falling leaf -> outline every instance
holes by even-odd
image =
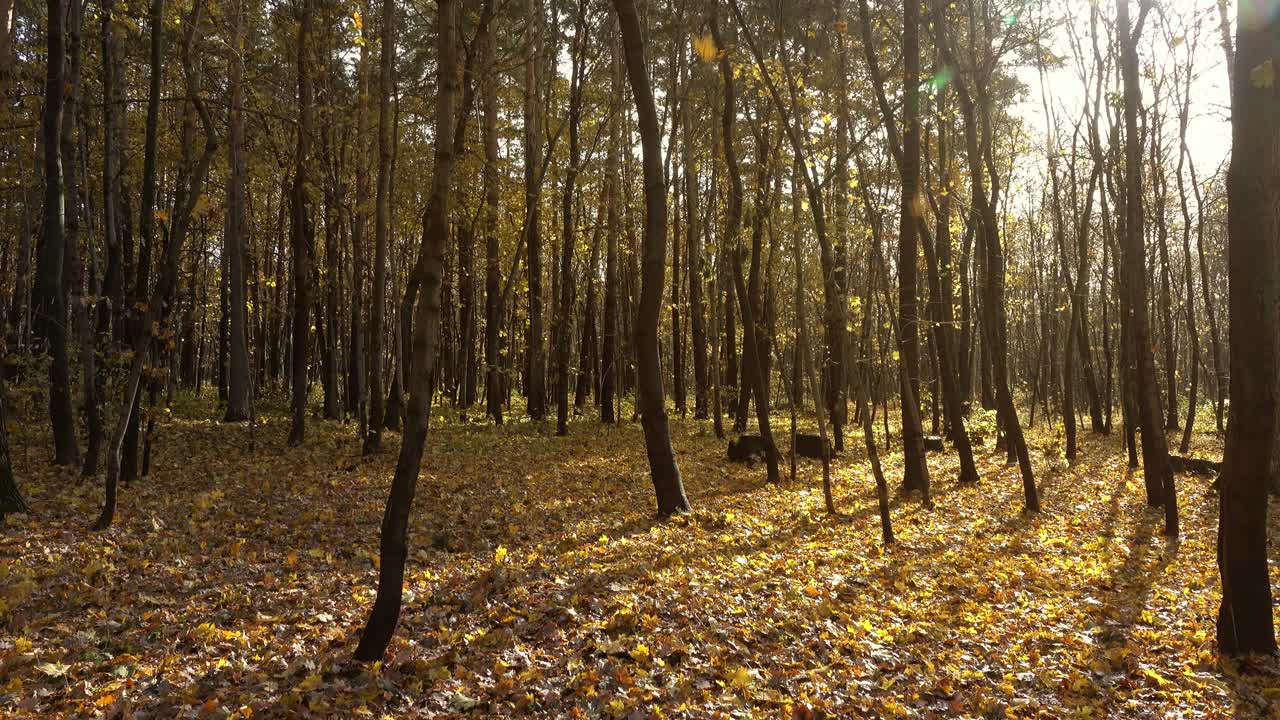
[[[703,35],[695,35],[692,40],[692,45],[695,52],[701,61],[710,63],[716,60],[719,55],[719,51],[713,37],[709,34]]]

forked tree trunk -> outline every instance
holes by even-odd
[[[1127,303],[1125,315],[1129,329],[1131,359],[1136,371],[1136,404],[1138,427],[1141,432],[1144,477],[1147,484],[1149,504],[1165,508],[1165,535],[1178,536],[1178,519],[1175,487],[1162,420],[1147,310],[1148,302],[1142,197],[1142,159],[1137,117],[1141,100],[1137,45],[1141,27],[1131,29],[1128,0],[1118,2],[1118,31],[1121,36],[1121,67],[1124,89],[1124,110],[1126,175],[1125,186],[1125,235],[1122,239]]]
[[[51,357],[49,369],[49,410],[55,449],[54,462],[58,465],[75,465],[79,459],[71,397],[69,362],[67,344],[67,293],[72,280],[64,276],[66,241],[64,233],[64,161],[61,150],[60,136],[63,115],[65,74],[64,9],[62,0],[50,0],[46,3],[48,60],[41,131],[44,156],[44,211],[43,228],[33,300],[35,308],[33,323],[36,336],[46,340]]]
[[[955,84],[964,119],[966,147],[971,178],[971,190],[976,213],[977,232],[985,262],[983,277],[983,355],[990,358],[991,374],[1002,423],[1011,454],[1016,455],[1023,484],[1025,506],[1028,511],[1039,512],[1039,499],[1029,455],[1009,383],[1007,329],[1004,302],[1005,264],[995,206],[999,189],[997,178],[992,177],[989,197],[978,135],[978,112],[967,82],[962,74],[956,73]],[[939,44],[947,64],[957,66],[949,31],[939,32]],[[945,7],[941,0],[933,0],[934,15],[945,23]],[[991,122],[982,122],[983,147],[990,147]],[[979,83],[979,100],[983,100],[983,114],[989,119],[989,102]]]

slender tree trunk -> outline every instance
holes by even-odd
[[[1224,432],[1225,408],[1229,382],[1227,362],[1223,358],[1219,324],[1212,291],[1210,285],[1210,277],[1203,239],[1205,206],[1196,175],[1193,159],[1189,152],[1186,156],[1191,185],[1196,201],[1197,210],[1198,236],[1197,251],[1203,298],[1210,332],[1212,366],[1214,370],[1216,395],[1215,410],[1216,427],[1219,433]]]
[[[48,57],[42,130],[45,190],[43,228],[34,294],[35,311],[33,325],[36,336],[45,340],[51,355],[49,370],[49,411],[55,448],[54,461],[56,465],[75,465],[79,460],[71,398],[69,362],[67,344],[67,297],[72,279],[65,277],[66,239],[64,231],[65,193],[65,164],[61,149],[60,134],[63,123],[65,74],[64,9],[62,0],[50,0],[46,3]]]
[[[543,304],[541,215],[540,210],[542,181],[539,163],[543,143],[541,74],[543,18],[543,0],[526,0],[524,131],[526,213],[525,218],[525,231],[527,282],[528,333],[526,346],[528,355],[528,389],[527,412],[535,420],[541,420],[546,415],[546,363],[543,344]]]
[[[82,60],[81,43],[84,9],[81,0],[68,0],[67,5],[69,69],[64,109],[61,120],[60,153],[64,170],[65,198],[65,257],[63,281],[70,299],[69,315],[78,340],[84,411],[87,428],[87,445],[81,468],[82,476],[90,476],[96,473],[104,431],[98,395],[94,332],[89,310],[92,281],[87,275],[92,273],[92,266],[86,269],[80,255],[81,228],[88,224],[86,247],[92,249],[92,215],[88,203],[90,188],[80,153],[82,146],[88,146],[80,118],[82,95]]]
[[[939,121],[937,143],[940,170],[939,181],[941,191],[937,206],[937,233],[932,243],[927,236],[923,237],[929,284],[937,315],[933,328],[933,334],[938,366],[939,383],[949,425],[949,436],[960,457],[959,483],[976,482],[979,478],[965,421],[958,384],[953,338],[954,316],[953,306],[950,223],[951,217],[951,201],[954,191],[951,182],[951,160],[948,149],[948,123],[944,120],[946,109],[946,94],[944,89],[938,92]]]
[[[483,141],[485,154],[483,176],[484,204],[483,228],[486,244],[486,267],[485,290],[486,295],[485,352],[485,384],[486,412],[499,425],[503,424],[500,334],[504,309],[500,286],[500,250],[498,228],[500,212],[500,190],[497,164],[499,160],[497,130],[498,102],[497,98],[498,80],[496,73],[490,69],[482,83]],[[485,38],[482,48],[484,67],[493,69],[496,61],[496,38],[491,34]]]
[[[682,137],[681,147],[684,181],[684,193],[686,213],[686,239],[689,315],[692,348],[695,404],[694,416],[698,419],[706,419],[708,415],[708,382],[706,325],[703,295],[702,244],[698,201],[699,188],[697,167],[693,161],[694,143],[691,101],[687,98],[681,109]]]
[[[181,54],[186,95],[199,117],[205,133],[204,150],[180,186],[181,204],[175,206],[174,224],[170,241],[165,245],[154,290],[134,328],[132,343],[132,360],[125,381],[120,413],[108,447],[106,495],[102,510],[93,527],[98,531],[109,527],[116,511],[118,483],[122,475],[122,461],[131,427],[136,432],[143,371],[151,358],[155,325],[164,326],[172,311],[171,300],[177,287],[182,248],[188,222],[203,190],[203,184],[219,144],[211,113],[206,106],[200,81],[192,61],[192,51],[204,4],[198,0],[184,21],[184,40]],[[154,0],[151,10],[153,36],[152,57],[153,77],[149,102],[151,109],[158,110],[159,92],[160,21],[163,15],[163,0]],[[144,171],[143,201],[145,237],[152,229],[145,219],[150,214],[154,196],[154,164]],[[154,117],[148,119],[148,139],[147,156],[154,160]]]
[[[639,305],[636,315],[635,344],[638,373],[638,403],[659,515],[665,516],[690,510],[671,443],[664,398],[658,334],[666,260],[665,238],[667,213],[658,123],[649,76],[645,65],[644,42],[640,21],[633,0],[614,0],[624,47],[624,58],[638,117],[641,137],[646,208],[643,259],[644,272]]]
[[[991,176],[989,197],[978,136],[978,114],[967,81],[957,72],[955,83],[965,125],[966,150],[970,167],[972,198],[979,225],[976,230],[983,253],[985,265],[983,277],[983,354],[990,357],[992,380],[1004,430],[1011,453],[1016,455],[1023,483],[1025,508],[1038,513],[1040,505],[1029,455],[1009,383],[1007,329],[1004,302],[1005,261],[996,215],[996,205],[999,189],[998,178]],[[984,116],[987,121],[982,123],[983,145],[989,147],[991,129],[989,101],[979,78],[977,84]],[[938,33],[943,56],[948,65],[957,66],[948,31]],[[940,0],[933,0],[934,15],[945,25],[945,7]]]
[[[1191,220],[1184,178],[1184,164],[1189,152],[1186,141],[1190,102],[1191,67],[1189,66],[1179,109],[1179,157],[1176,172],[1180,209],[1183,222],[1182,235],[1183,257],[1184,307],[1188,337],[1190,341],[1190,361],[1187,366],[1190,376],[1187,415],[1179,450],[1184,456],[1189,452],[1198,404],[1200,346],[1195,307],[1195,293],[1192,270],[1193,260],[1190,243],[1191,231]],[[1203,243],[1203,233],[1197,233],[1197,243]],[[1203,209],[1198,207],[1198,213],[1203,219]]]
[[[583,319],[579,346],[578,363],[579,371],[576,379],[574,403],[574,414],[580,414],[585,406],[588,395],[594,386],[597,402],[599,398],[597,359],[597,322],[598,310],[596,282],[600,257],[600,240],[603,233],[606,199],[602,196],[597,209],[585,279],[586,285],[583,306]]]
[[[382,380],[383,347],[388,255],[390,239],[391,169],[394,140],[393,136],[391,99],[394,91],[395,33],[395,0],[382,0],[379,72],[378,153],[378,171],[376,184],[374,256],[368,328],[369,354],[367,363],[370,404],[368,427],[363,446],[363,453],[370,454],[381,450],[381,431],[385,425],[384,388]]]
[[[1160,288],[1159,303],[1161,323],[1161,337],[1164,353],[1164,373],[1166,384],[1165,398],[1166,404],[1164,430],[1179,430],[1179,415],[1177,395],[1177,348],[1174,335],[1176,328],[1173,319],[1172,272],[1168,242],[1167,209],[1168,198],[1167,181],[1164,175],[1162,145],[1162,117],[1158,111],[1161,101],[1158,84],[1150,115],[1151,153],[1151,180],[1153,209],[1152,213],[1156,221],[1159,258]]]
[[[579,132],[582,98],[582,88],[586,46],[586,11],[585,0],[578,0],[574,37],[570,51],[572,68],[570,81],[568,117],[569,147],[568,165],[565,172],[562,200],[563,223],[561,241],[560,273],[556,341],[557,384],[557,435],[566,436],[569,408],[570,361],[572,330],[571,325],[575,291],[573,272],[573,260],[576,243],[576,220],[574,214],[574,205],[578,167],[580,160]]]
[[[405,565],[408,555],[408,527],[428,429],[429,414],[430,376],[434,368],[441,313],[440,294],[449,217],[450,191],[454,161],[453,127],[458,80],[456,69],[456,25],[457,9],[455,0],[439,0],[437,27],[437,91],[435,129],[435,158],[431,198],[424,219],[423,242],[413,272],[421,282],[422,300],[416,306],[412,339],[412,353],[415,357],[406,380],[409,396],[403,440],[381,528],[379,578],[377,595],[355,654],[357,660],[372,661],[382,657],[392,637],[400,615]]]
[[[225,254],[229,271],[229,359],[227,408],[223,421],[236,422],[248,419],[249,376],[246,252],[247,222],[245,209],[244,100],[243,84],[244,12],[242,0],[234,0],[232,8],[233,34],[229,81],[230,103],[228,133],[228,159],[229,175],[227,195]]]
[[[1125,194],[1126,233],[1123,239],[1126,294],[1128,300],[1125,313],[1130,329],[1132,361],[1136,370],[1136,386],[1138,426],[1142,434],[1143,465],[1149,505],[1165,507],[1165,535],[1178,536],[1177,504],[1173,475],[1163,428],[1147,310],[1148,302],[1142,197],[1142,163],[1137,117],[1141,101],[1137,46],[1141,28],[1131,29],[1128,0],[1121,0],[1118,5],[1118,31],[1121,36],[1121,69],[1124,86],[1125,155],[1126,165]]]

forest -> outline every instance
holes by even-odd
[[[1280,671],[1273,602],[1280,498],[1280,0],[7,0],[0,0],[0,716],[17,718],[484,717],[625,718],[1280,718]]]

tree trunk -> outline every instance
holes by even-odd
[[[402,601],[405,564],[408,554],[408,525],[428,429],[429,413],[430,376],[434,367],[441,312],[440,295],[449,218],[451,177],[455,158],[453,146],[454,98],[457,93],[456,44],[456,0],[439,0],[437,27],[437,91],[435,129],[435,158],[431,197],[424,219],[423,242],[413,272],[421,282],[421,301],[416,306],[412,339],[412,353],[415,358],[406,379],[409,395],[403,440],[381,528],[379,578],[377,594],[355,655],[357,660],[370,661],[382,658],[398,622]]]
[[[906,409],[907,397],[903,395],[902,432],[904,452],[903,490],[920,490],[927,495],[929,478],[918,411],[920,359],[918,335],[917,281],[920,192],[920,135],[919,102],[920,50],[919,42],[920,0],[904,0],[903,69],[903,151],[900,165],[901,183],[898,270],[899,340],[900,360],[906,371],[906,380],[914,406]]]
[[[67,245],[64,230],[65,188],[60,133],[63,122],[65,73],[64,8],[61,0],[49,0],[46,4],[48,57],[42,130],[45,189],[43,229],[33,301],[35,308],[33,326],[36,336],[46,340],[51,357],[49,372],[49,411],[55,447],[54,463],[58,465],[75,465],[79,459],[71,397],[69,362],[67,344],[67,295],[72,279],[64,277]]]
[[[395,34],[394,30],[395,0],[383,0],[381,12],[381,28],[379,72],[378,158],[375,205],[375,241],[368,329],[368,389],[370,398],[368,427],[363,446],[363,453],[368,454],[381,450],[381,432],[385,424],[384,389],[382,378],[383,349],[388,253],[390,240],[391,172],[393,138],[391,100],[394,90]]]
[[[954,191],[951,182],[951,159],[948,148],[948,123],[944,120],[946,109],[946,93],[943,89],[938,92],[939,121],[937,143],[938,150],[940,197],[937,203],[937,231],[933,242],[922,232],[930,289],[937,320],[932,327],[938,367],[938,378],[949,429],[948,435],[958,452],[960,459],[959,483],[976,482],[979,478],[966,425],[959,389],[959,375],[955,366],[956,356],[953,340],[954,315],[953,304],[950,224],[952,199]]]
[[[634,338],[637,363],[638,404],[657,503],[658,514],[663,517],[690,509],[672,447],[665,406],[658,336],[666,260],[665,240],[667,213],[658,123],[649,76],[645,65],[644,42],[639,18],[633,0],[614,0],[624,47],[624,58],[639,121],[642,149],[645,203],[646,207],[643,259],[644,270]]]
[[[606,246],[601,363],[601,423],[614,425],[619,419],[620,413],[615,412],[615,396],[617,392],[620,364],[618,319],[619,309],[619,283],[620,187],[620,153],[622,138],[619,116],[622,112],[623,92],[623,67],[620,53],[616,41],[610,44],[610,94],[613,110],[609,116],[604,188],[607,206],[606,227]]]
[[[8,440],[8,429],[7,399],[2,377],[0,380],[0,526],[3,526],[4,515],[21,512],[30,512],[17,485],[12,466]]]
[[[484,162],[483,176],[484,212],[483,230],[486,242],[485,311],[485,385],[486,413],[499,425],[503,424],[501,363],[499,339],[502,325],[503,306],[500,285],[500,249],[498,231],[500,208],[497,125],[498,107],[497,93],[499,79],[491,69],[483,80],[482,95]],[[484,40],[481,50],[485,67],[493,69],[496,58],[496,39],[491,33]]]
[[[1277,649],[1268,568],[1267,500],[1275,446],[1279,388],[1276,371],[1280,358],[1280,333],[1275,320],[1280,313],[1280,288],[1275,271],[1280,264],[1280,188],[1274,180],[1280,175],[1280,134],[1276,133],[1275,118],[1280,115],[1280,97],[1273,83],[1253,82],[1256,72],[1236,73],[1232,96],[1232,154],[1227,180],[1228,210],[1228,254],[1231,399],[1223,472],[1220,478],[1218,555],[1223,591],[1217,626],[1218,648],[1225,653],[1275,653]],[[1264,5],[1242,6],[1237,33],[1238,60],[1242,68],[1254,69],[1280,61],[1280,16],[1267,13]]]
[[[1163,428],[1147,309],[1148,301],[1142,201],[1142,160],[1137,118],[1141,98],[1137,48],[1141,26],[1132,31],[1127,0],[1118,3],[1118,31],[1121,36],[1121,69],[1124,87],[1125,158],[1126,162],[1125,199],[1126,233],[1123,239],[1126,298],[1125,316],[1130,329],[1130,360],[1135,368],[1138,426],[1141,431],[1144,475],[1147,484],[1149,505],[1165,507],[1165,535],[1178,536],[1178,526],[1176,494]]]
[[[698,202],[699,188],[697,168],[693,161],[693,129],[691,101],[686,98],[681,111],[682,135],[681,149],[684,179],[684,193],[686,213],[686,235],[685,248],[687,255],[686,272],[688,279],[688,308],[691,336],[694,377],[695,419],[706,419],[708,415],[708,381],[706,323],[703,297],[702,256],[702,244]]]
[[[574,37],[570,51],[572,65],[569,92],[568,122],[569,142],[568,165],[565,170],[562,200],[563,223],[561,241],[560,274],[556,341],[557,384],[557,435],[566,435],[569,409],[570,359],[572,332],[572,315],[575,293],[573,261],[576,238],[574,207],[577,175],[580,158],[579,134],[586,46],[586,11],[585,0],[578,0]]]
[[[983,278],[983,355],[988,356],[995,393],[1003,428],[1011,453],[1016,456],[1023,482],[1024,504],[1028,511],[1039,512],[1040,505],[1029,455],[1009,383],[1007,329],[1004,300],[1005,262],[996,215],[996,206],[999,190],[998,178],[992,175],[989,197],[978,136],[978,113],[966,79],[957,72],[955,83],[965,125],[966,151],[970,167],[971,191],[978,225],[976,229],[985,263]],[[983,146],[991,147],[990,101],[984,89],[982,78],[977,78],[976,84],[985,120],[982,124]],[[938,34],[943,57],[952,67],[957,66],[951,39],[947,30]],[[933,0],[934,15],[945,25],[945,7],[940,0]]]
[[[535,420],[541,420],[546,415],[546,363],[543,344],[543,307],[541,215],[540,211],[542,178],[538,162],[543,149],[541,76],[543,17],[543,0],[526,0],[526,54],[524,111],[525,195],[526,202],[525,231],[527,282],[528,333],[526,346],[528,355],[528,389],[527,412]]]
[[[120,413],[108,447],[106,495],[102,510],[93,527],[100,531],[111,525],[116,509],[118,484],[122,474],[122,463],[130,430],[136,432],[143,372],[150,359],[153,346],[153,330],[157,324],[163,327],[172,312],[171,300],[177,287],[182,248],[187,224],[200,195],[219,141],[192,61],[191,52],[204,4],[197,0],[189,16],[184,19],[184,41],[181,56],[188,100],[194,107],[205,132],[205,142],[202,154],[189,173],[184,173],[180,187],[181,204],[175,205],[174,224],[170,241],[165,245],[155,287],[149,301],[141,304],[146,309],[133,327],[132,360],[125,381]],[[160,21],[163,15],[163,0],[154,0],[151,9],[152,45],[152,78],[149,110],[158,110],[159,94]],[[152,215],[154,192],[154,163],[143,163],[151,167],[144,172],[143,201],[145,238],[151,227],[145,218]],[[154,115],[149,115],[147,156],[154,160]]]
[[[227,195],[225,254],[229,271],[229,357],[227,409],[223,421],[238,422],[248,418],[249,378],[246,256],[247,219],[245,209],[244,101],[243,80],[244,9],[241,0],[235,0],[232,11],[233,23],[233,49],[229,72],[230,107],[228,126],[228,159],[229,175]]]

